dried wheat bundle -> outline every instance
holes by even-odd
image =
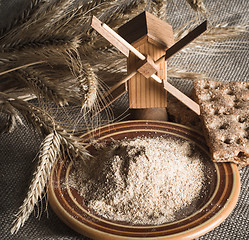
[[[51,101],[61,106],[72,102],[76,103],[81,102],[83,109],[93,109],[98,94],[99,80],[96,74],[97,68],[84,58],[90,58],[93,53],[110,46],[94,32],[90,28],[91,15],[95,14],[113,26],[128,20],[145,8],[145,1],[84,1],[68,1],[64,0],[51,2],[45,1],[33,0],[25,11],[14,21],[0,31],[0,72],[5,73],[0,80],[2,82],[0,90],[1,105],[1,111],[7,115],[7,122],[1,131],[13,131],[18,122],[22,123],[21,117],[25,118],[27,122],[36,128],[38,132],[46,136],[41,146],[38,165],[29,189],[27,196],[19,210],[11,232],[15,234],[28,218],[41,196],[46,185],[53,165],[56,159],[63,151],[73,160],[78,158],[85,159],[87,153],[77,137],[58,124],[54,118],[44,109],[16,98],[17,91],[19,96],[33,93],[38,99],[41,107],[46,105],[42,101]]]

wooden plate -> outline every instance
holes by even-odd
[[[176,221],[159,225],[142,225],[133,225],[123,222],[117,222],[109,220],[97,215],[94,210],[88,208],[82,204],[82,198],[75,189],[69,186],[68,181],[72,169],[72,165],[68,159],[59,159],[52,172],[50,179],[48,194],[50,205],[59,217],[70,227],[76,231],[93,239],[105,240],[128,239],[168,239],[172,240],[179,239],[191,239],[196,238],[210,231],[220,224],[232,211],[238,199],[240,188],[240,176],[236,165],[232,163],[223,163],[215,164],[211,162],[205,140],[201,134],[191,129],[181,125],[167,122],[153,121],[128,121],[105,126],[82,136],[82,141],[89,142],[89,139],[107,140],[111,138],[114,139],[133,138],[137,136],[159,136],[184,139],[186,141],[194,142],[197,146],[197,150],[207,159],[206,169],[211,177],[206,186],[205,196],[203,196],[193,204],[188,212],[187,216],[181,217]]]

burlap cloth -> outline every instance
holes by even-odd
[[[25,126],[20,126],[12,134],[0,134],[0,167],[1,171],[0,182],[0,239],[89,239],[76,233],[69,228],[62,222],[58,218],[48,206],[48,215],[43,212],[39,219],[35,216],[40,213],[38,212],[31,216],[27,222],[16,235],[10,235],[11,224],[15,217],[14,215],[17,211],[23,200],[28,189],[29,184],[36,162],[34,159],[37,153],[41,140],[36,133]],[[220,44],[214,43],[208,44],[200,48],[196,48],[190,52],[178,54],[170,60],[169,65],[184,67],[194,71],[205,72],[211,77],[220,79],[221,81],[244,80],[248,80],[249,52],[249,34],[245,33],[237,40],[230,39]],[[242,240],[249,239],[249,167],[246,167],[240,171],[241,175],[241,193],[237,204],[230,216],[218,227],[198,239],[217,239]],[[249,20],[249,0],[243,0],[236,1],[232,0],[214,1],[208,0],[205,2],[212,20],[218,23],[222,23],[226,22],[230,25],[246,24]],[[190,10],[186,12],[187,5],[184,0],[170,0],[168,8],[168,21],[176,28],[194,17]],[[4,27],[30,0],[0,0],[0,27]],[[183,81],[175,79],[173,84],[188,94],[191,89],[191,83],[187,81]],[[114,110],[127,107],[127,96],[125,96],[114,104]]]

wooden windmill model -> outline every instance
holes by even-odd
[[[177,98],[192,110],[199,115],[200,111],[199,105],[172,85],[167,82],[167,67],[166,60],[172,56],[185,46],[192,41],[207,29],[207,21],[204,22],[175,44],[174,42],[173,31],[170,25],[147,12],[143,12],[119,28],[118,33],[114,31],[95,17],[92,18],[92,27],[117,48],[127,57],[127,71],[128,75],[112,87],[108,93],[111,96],[112,102],[128,90],[129,96],[129,107],[134,114],[136,119],[148,119],[167,120],[167,115],[166,111],[167,103],[167,91]]]

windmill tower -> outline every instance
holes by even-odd
[[[142,54],[147,57],[147,60],[141,61],[134,53],[130,52],[127,61],[127,70],[128,74],[137,69],[138,73],[128,81],[129,107],[134,115],[134,118],[165,120],[167,119],[166,106],[167,108],[167,93],[160,84],[149,76],[156,71],[158,77],[165,80],[167,79],[167,64],[163,57],[158,64],[154,64],[155,62],[165,55],[165,51],[173,45],[174,43],[173,31],[171,25],[161,20],[148,12],[143,12],[130,21],[119,28],[117,33],[122,37]]]

